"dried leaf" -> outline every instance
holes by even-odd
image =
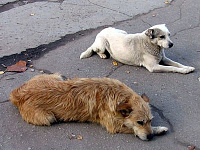
[[[118,66],[118,63],[115,61],[113,61],[113,65],[116,66]]]
[[[83,138],[82,136],[78,135],[77,134],[77,139],[80,140],[84,139]]]
[[[163,3],[167,4],[170,2],[166,1]]]
[[[7,67],[6,71],[11,72],[22,72],[26,71],[27,67],[26,66],[26,62],[24,61],[20,61],[15,64]]]
[[[195,146],[188,146],[188,149],[191,150],[195,150]]]
[[[34,65],[29,65],[30,68],[34,67],[32,66]]]
[[[4,74],[4,71],[0,71],[0,75]]]

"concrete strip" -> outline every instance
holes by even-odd
[[[102,2],[94,1],[90,2],[89,0],[69,0],[60,3],[60,1],[42,2],[31,3],[11,9],[7,11],[0,13],[0,57],[6,56],[24,51],[28,48],[33,48],[38,46],[42,44],[47,44],[54,41],[58,40],[62,36],[84,30],[101,26],[114,24],[116,22],[129,19],[136,15],[146,13],[151,10],[160,7],[168,6],[164,2],[164,0],[157,0],[153,1],[151,0],[145,1],[147,0],[140,1],[136,0],[118,1],[100,1]]]

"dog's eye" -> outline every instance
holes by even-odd
[[[161,37],[160,35],[160,39],[164,39],[165,37],[163,34]]]
[[[140,125],[143,125],[145,123],[142,121],[138,121],[136,122]]]

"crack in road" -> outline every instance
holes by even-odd
[[[108,78],[109,77],[118,69],[123,66],[125,65],[123,64],[120,65],[112,69],[108,74],[109,75],[104,76]]]
[[[89,0],[88,1],[88,2],[96,6],[101,7],[105,9],[107,9],[121,14],[125,15],[129,17],[133,17],[132,16],[127,14],[114,9],[103,6],[92,2]]]
[[[8,100],[3,100],[5,101],[1,101],[0,104],[6,103],[10,101]]]

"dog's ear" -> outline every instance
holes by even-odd
[[[150,102],[148,101],[150,101],[148,97],[144,92],[141,96],[144,101],[148,103]]]
[[[149,37],[151,39],[155,38],[154,37],[154,29],[147,29],[147,32],[146,30],[145,35]]]
[[[125,117],[129,116],[132,111],[133,111],[130,104],[125,102],[119,102],[117,105],[116,110],[119,112]]]

